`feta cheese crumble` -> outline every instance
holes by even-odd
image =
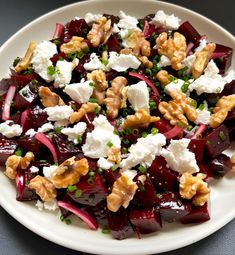
[[[105,170],[107,170],[111,168],[111,167],[115,164],[109,161],[103,157],[101,157],[97,162],[97,166]]]
[[[129,154],[127,158],[122,160],[120,164],[120,167],[124,169],[130,169],[135,166],[139,164],[143,165],[145,167],[150,167],[152,163],[156,156],[160,155],[161,149],[166,143],[166,139],[164,135],[159,133],[154,135],[152,134],[147,135],[144,139],[143,137],[138,139],[136,144],[131,145],[129,149],[130,154]]]
[[[188,147],[190,140],[191,139],[182,138],[184,139],[176,140],[171,140],[171,142],[167,149],[163,148],[161,152],[161,155],[166,159],[167,163],[171,169],[182,174],[186,172],[194,173],[199,172],[199,168],[196,161],[195,155],[194,153],[189,151]]]
[[[114,146],[120,149],[121,143],[120,139],[118,135],[114,134],[114,127],[112,126],[104,115],[99,115],[99,116],[95,118],[93,122],[94,128],[93,132],[87,133],[86,141],[84,145],[82,146],[82,150],[85,156],[87,156],[93,158],[107,157],[107,153],[109,148],[108,143],[110,143]]]
[[[48,67],[52,66],[53,64],[51,60],[49,59],[55,54],[57,54],[57,46],[53,43],[49,41],[44,41],[40,43],[39,43],[34,51],[33,56],[31,61],[32,65],[33,68],[36,73],[47,82],[50,82],[54,80],[54,79],[53,75],[48,74]]]
[[[39,128],[37,132],[41,132],[44,133],[54,129],[54,126],[50,123],[46,123],[44,124]]]
[[[163,55],[160,57],[160,60],[157,64],[157,65],[159,68],[169,66],[171,66],[171,61],[167,56]]]
[[[63,134],[67,136],[68,136],[68,140],[71,141],[72,141],[76,144],[78,144],[78,139],[80,135],[81,137],[84,133],[87,127],[87,124],[84,122],[80,122],[78,123],[71,128],[72,127],[64,128],[62,129],[61,132]]]
[[[128,99],[135,111],[137,111],[140,109],[145,109],[148,113],[149,111],[149,93],[147,85],[144,81],[141,81],[137,83],[129,86],[127,91],[127,95]]]
[[[155,15],[150,24],[152,24],[157,27],[157,26],[161,26],[165,27],[170,30],[177,30],[179,28],[181,20],[173,14],[169,15],[166,14],[163,10],[159,10]]]
[[[20,136],[21,135],[23,131],[20,125],[16,124],[11,124],[14,123],[13,121],[9,120],[6,121],[0,124],[0,133],[4,136],[8,138],[12,138],[18,136]]]
[[[46,166],[43,167],[43,173],[44,177],[48,179],[49,180],[53,179],[52,178],[55,174],[55,172],[58,167],[59,166],[53,165],[49,166],[48,167]]]
[[[201,39],[198,47],[194,50],[196,52],[194,53],[202,51],[204,49],[207,44],[207,40],[205,39]]]
[[[86,81],[83,79],[79,82],[81,83],[76,83],[70,84],[65,87],[63,91],[67,94],[75,101],[79,103],[87,103],[91,96],[94,88],[90,85],[91,81]]]
[[[70,116],[74,111],[73,110],[70,106],[64,105],[66,106],[62,106],[48,107],[43,110],[47,113],[48,117],[49,122],[50,121],[53,121],[68,120]]]
[[[211,116],[211,112],[209,111],[208,110],[208,105],[206,101],[204,101],[203,104],[204,104],[204,108],[202,110],[198,108],[197,107],[196,111],[198,115],[196,120],[195,121],[196,124],[207,124],[205,125],[209,124]]]
[[[119,28],[131,30],[136,30],[140,31],[140,27],[139,29],[137,25],[138,23],[138,19],[135,17],[127,15],[122,11],[119,12],[119,17],[120,19],[117,25]]]
[[[43,202],[39,200],[38,199],[35,205],[38,209],[38,210],[43,211],[43,209],[49,210],[50,211],[54,211],[59,208],[57,204],[57,200],[56,199],[52,199],[54,200],[47,202]]]
[[[31,166],[29,169],[30,172],[33,173],[38,173],[39,172],[39,168],[35,166]]]
[[[102,14],[96,14],[90,13],[86,13],[84,17],[84,18],[86,22],[86,23],[90,24],[90,23],[94,22],[103,16]]]
[[[166,88],[164,88],[167,93],[169,94],[171,91],[176,90],[181,91],[181,89],[182,85],[186,82],[184,80],[180,79],[176,79],[176,80],[171,82],[164,87]]]
[[[28,130],[27,131],[25,134],[26,135],[32,137],[36,134],[38,133],[33,129],[32,128]]]
[[[84,69],[88,71],[92,71],[95,70],[100,69],[104,71],[108,70],[107,69],[106,66],[102,63],[96,53],[92,53],[90,56],[90,61],[84,64]]]

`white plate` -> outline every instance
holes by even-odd
[[[48,212],[41,212],[31,203],[24,203],[15,201],[15,188],[1,171],[0,176],[1,191],[0,194],[0,202],[2,207],[17,220],[29,229],[45,238],[58,244],[76,250],[98,254],[119,254],[137,255],[150,254],[168,251],[188,245],[201,239],[213,233],[234,218],[235,214],[235,206],[234,202],[235,192],[235,180],[228,176],[219,181],[213,185],[211,196],[211,220],[202,224],[192,225],[168,224],[159,232],[151,235],[146,235],[140,240],[134,237],[121,241],[114,240],[111,236],[102,234],[100,231],[94,231],[90,230],[78,220],[73,220],[73,224],[68,226],[60,221],[59,216]],[[78,3],[63,7],[47,14],[34,21],[22,29],[6,42],[0,49],[0,59],[4,60],[4,65],[1,65],[0,73],[0,77],[6,77],[9,72],[9,67],[16,56],[22,56],[30,40],[40,41],[52,37],[56,22],[64,23],[72,19],[76,16],[82,16],[88,12],[99,13],[112,13],[117,14],[120,8],[131,15],[142,17],[147,14],[156,12],[157,10],[162,9],[168,13],[173,13],[182,19],[182,21],[189,20],[202,34],[206,34],[211,41],[218,42],[229,46],[235,49],[235,42],[234,37],[217,24],[198,14],[178,6],[162,2],[147,0],[118,0],[114,1],[107,0],[91,1]],[[235,58],[234,56],[232,66],[235,67]]]

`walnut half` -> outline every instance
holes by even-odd
[[[47,87],[41,86],[39,89],[39,95],[41,99],[41,101],[44,107],[53,107],[58,105],[61,106],[65,105],[64,101],[62,100],[60,96],[53,92]]]

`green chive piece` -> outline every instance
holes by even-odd
[[[143,138],[147,137],[148,133],[146,132],[142,132],[141,135]]]
[[[209,145],[211,143],[210,140],[207,140],[206,143],[206,145]]]
[[[95,98],[91,98],[90,97],[89,102],[94,103],[98,103],[98,100]]]
[[[186,131],[190,131],[194,128],[193,127],[192,125],[188,125],[186,129],[188,130]]]
[[[107,145],[109,148],[113,147],[113,144],[110,140],[107,144]]]
[[[145,71],[145,74],[149,76],[152,76],[152,72],[151,69],[147,68]]]
[[[127,154],[128,152],[128,150],[125,146],[124,148],[123,146],[122,151],[123,154]]]
[[[95,172],[93,171],[89,171],[88,176],[90,177],[94,177],[95,176]]]
[[[147,169],[143,166],[141,164],[138,168],[138,170],[142,173],[146,173],[147,171]]]
[[[113,165],[111,168],[112,171],[116,171],[119,167],[118,165]]]
[[[103,168],[99,167],[97,170],[99,174],[103,174],[104,170]]]
[[[110,228],[109,230],[108,226],[103,226],[102,229],[102,233],[105,234],[109,234],[110,232]]]
[[[23,148],[19,147],[21,148],[19,148],[15,151],[15,155],[18,156],[22,156],[23,154]]]
[[[78,199],[79,198],[81,197],[83,192],[81,191],[83,190],[79,189],[77,190],[76,190],[75,195]]]
[[[223,142],[224,141],[225,141],[226,138],[225,135],[223,131],[221,131],[219,132],[219,136]]]
[[[179,127],[183,127],[183,123],[181,122],[177,122],[177,124]]]
[[[205,107],[205,105],[204,104],[200,104],[199,107],[198,107],[200,111],[203,111]]]
[[[131,142],[127,139],[124,139],[123,142],[123,143],[127,145]]]
[[[78,144],[82,144],[83,140],[81,135],[80,134],[77,138],[77,140]]]
[[[189,104],[195,108],[197,108],[197,101],[193,99],[192,99],[191,103]]]
[[[74,192],[76,189],[77,191],[77,189],[76,185],[69,185],[67,188],[67,192]]]
[[[158,129],[156,128],[152,128],[151,130],[151,134],[156,135],[158,133]]]

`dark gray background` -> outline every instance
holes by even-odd
[[[38,236],[27,229],[16,221],[10,216],[0,207],[0,255],[74,255],[83,254],[62,247],[52,243]],[[40,0],[36,1],[28,0],[0,0],[0,45],[4,42],[20,28],[39,16],[58,7],[75,2],[70,0]],[[178,250],[166,253],[164,255],[235,255],[235,220],[234,220],[214,234],[194,244]],[[235,35],[235,25],[234,0],[225,0],[221,1],[209,0],[170,0],[164,2],[169,2],[184,6],[196,11],[210,18],[218,23]],[[3,65],[3,60],[0,61]]]

